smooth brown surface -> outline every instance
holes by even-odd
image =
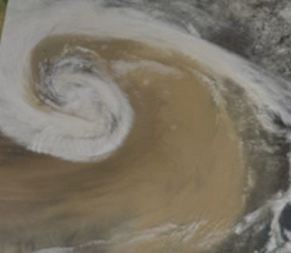
[[[67,162],[45,156],[32,154],[25,151],[21,157],[15,160],[5,159],[0,168],[0,244],[4,253],[19,249],[29,253],[33,249],[59,246],[77,245],[92,240],[104,239],[110,242],[120,235],[128,237],[105,246],[104,252],[128,253],[133,252],[145,253],[192,252],[199,252],[206,240],[209,247],[217,239],[222,239],[244,209],[243,192],[245,171],[238,138],[231,122],[221,106],[216,106],[207,87],[191,70],[199,68],[195,63],[186,57],[173,52],[162,51],[136,42],[121,40],[97,40],[90,38],[64,36],[43,41],[35,50],[32,59],[34,81],[38,79],[38,62],[59,55],[65,46],[73,48],[77,45],[94,50],[98,55],[96,59],[105,71],[127,94],[135,113],[134,127],[124,145],[108,159],[98,163],[83,164]],[[144,235],[152,234],[152,230],[167,225],[171,224],[175,227],[166,233],[147,236],[147,240],[142,240]],[[194,234],[190,225],[195,223],[201,223]],[[15,146],[8,144],[12,151]],[[3,144],[3,150],[8,146]]]

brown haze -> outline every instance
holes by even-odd
[[[164,51],[135,42],[123,40],[102,40],[81,37],[64,36],[47,39],[39,44],[34,51],[32,56],[33,80],[38,81],[38,63],[46,59],[52,59],[61,53],[65,46],[73,48],[78,45],[95,51],[101,68],[120,86],[127,95],[135,114],[133,127],[129,136],[123,145],[110,157],[100,162],[92,163],[71,163],[43,155],[37,155],[21,149],[9,142],[3,142],[1,149],[3,159],[0,169],[0,251],[4,253],[17,252],[30,252],[35,249],[58,246],[80,245],[92,240],[103,239],[109,241],[121,235],[128,235],[127,239],[121,239],[116,243],[104,244],[98,252],[93,245],[78,249],[80,252],[139,253],[199,252],[205,241],[211,246],[211,242],[221,239],[234,224],[244,207],[243,194],[245,172],[240,147],[240,141],[229,118],[222,107],[215,104],[207,86],[194,72],[198,65],[186,57],[174,52]],[[170,224],[175,227],[171,230],[152,237],[143,238],[159,228]],[[38,99],[34,99],[35,89],[29,96],[33,105],[45,109],[45,105]],[[193,224],[201,223],[194,234]],[[18,158],[14,159],[13,150],[17,150]],[[127,70],[122,66],[130,66]]]

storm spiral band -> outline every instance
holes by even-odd
[[[291,115],[288,101],[291,93],[285,81],[273,79],[248,62],[200,38],[195,30],[190,33],[172,24],[131,8],[106,7],[106,1],[92,0],[63,0],[59,1],[39,0],[13,0],[10,5],[0,52],[0,127],[2,132],[27,149],[71,161],[92,162],[106,158],[123,146],[134,127],[135,119],[139,117],[123,89],[124,88],[112,74],[124,73],[131,69],[140,68],[144,70],[148,68],[172,74],[173,78],[179,78],[182,70],[189,75],[193,75],[206,84],[218,108],[224,108],[227,104],[224,96],[228,89],[230,82],[244,91],[248,102],[254,110],[257,118],[265,130],[275,133],[278,129],[274,121],[274,115],[278,116],[285,125],[291,125]],[[114,237],[106,241],[97,241],[96,245],[135,243],[150,238],[176,235],[184,243],[197,229],[196,224],[187,225],[167,224],[163,227],[148,229],[138,233],[129,233],[124,237]],[[273,252],[280,243],[285,247],[284,241],[280,235],[279,216],[291,193],[285,192],[248,217],[231,232],[239,234],[246,230],[256,218],[258,213],[271,209],[274,215],[271,226],[270,241],[266,248],[266,252]],[[107,50],[104,41],[113,47],[115,41],[121,42],[148,57],[146,61],[140,61],[136,55],[131,55],[127,62],[115,63],[111,58],[106,63],[98,51]],[[189,64],[173,70],[172,66],[163,63],[164,56],[174,60],[177,53]],[[151,56],[148,51],[161,53],[162,57],[158,60]],[[52,50],[49,43],[60,40],[61,48],[56,42]],[[281,134],[290,139],[290,133],[286,131]],[[74,252],[74,248],[66,248],[63,252]],[[31,15],[31,6],[35,6],[33,19]],[[146,82],[136,84],[147,86]],[[96,50],[96,44],[101,46]],[[59,252],[55,249],[50,252]]]
[[[17,73],[15,83],[6,89],[4,98],[14,102],[13,108],[17,122],[5,122],[3,128],[7,134],[16,137],[17,141],[24,145],[29,149],[36,152],[49,154],[73,161],[84,161],[97,160],[108,155],[118,147],[123,142],[131,127],[133,116],[133,112],[125,95],[109,77],[98,65],[98,56],[88,50],[81,48],[69,49],[57,58],[49,61],[35,63],[37,74],[32,73],[34,67],[30,65],[33,55],[33,48],[22,48],[23,55],[15,55],[17,62],[19,57],[24,60],[16,68]],[[13,129],[10,125],[17,125],[17,130]],[[12,101],[9,99],[13,96],[16,100]],[[5,116],[8,120],[11,112]]]
[[[239,72],[235,69],[241,60],[236,58],[229,54],[224,54],[224,60],[221,62],[221,50],[205,42],[176,30],[143,14],[128,10],[123,15],[123,10],[99,8],[98,1],[88,1],[82,2],[73,0],[65,11],[57,7],[66,4],[62,1],[54,3],[52,11],[40,12],[42,16],[37,23],[29,19],[29,12],[22,14],[27,16],[26,25],[16,30],[4,32],[6,35],[2,42],[2,66],[1,85],[3,86],[1,96],[3,106],[0,112],[3,119],[0,124],[3,132],[31,150],[42,153],[50,154],[70,160],[88,161],[104,157],[116,149],[123,142],[131,127],[134,113],[125,95],[102,68],[97,55],[84,48],[67,49],[59,56],[49,62],[37,62],[39,75],[35,77],[32,73],[31,59],[33,55],[33,50],[44,38],[57,35],[68,34],[87,36],[97,36],[97,38],[126,39],[138,41],[169,50],[178,50],[189,57],[199,61],[208,69],[220,76],[228,77],[245,86],[250,86],[248,90],[251,96],[257,99],[261,96],[271,97],[270,93],[265,90],[258,89],[255,73],[245,74],[248,70],[243,66],[239,66]],[[42,5],[49,9],[51,4],[42,0]],[[16,42],[12,49],[9,45],[11,40]],[[7,20],[8,25],[10,20],[14,15],[10,15]]]

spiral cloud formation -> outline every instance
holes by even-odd
[[[68,48],[50,60],[44,59],[33,64],[34,50],[41,41],[49,37],[67,34],[79,36],[92,36],[97,40],[102,38],[113,39],[127,39],[150,44],[165,49],[175,49],[198,61],[214,73],[234,79],[241,85],[246,86],[252,97],[256,99],[262,97],[267,101],[272,94],[264,89],[258,89],[256,73],[246,74],[248,70],[241,67],[247,64],[239,59],[206,42],[182,32],[166,24],[159,22],[144,14],[131,10],[108,8],[99,7],[102,1],[69,1],[44,1],[32,0],[26,1],[16,0],[11,2],[10,13],[6,21],[6,27],[1,47],[1,66],[0,80],[1,90],[0,127],[4,133],[29,149],[41,153],[50,154],[65,159],[77,161],[84,161],[97,160],[108,155],[119,147],[128,134],[132,125],[134,113],[125,95],[101,66],[97,56],[94,52],[82,47]],[[36,16],[31,17],[31,9],[25,6],[37,6]],[[21,27],[14,15],[21,17]]]
[[[126,140],[134,126],[137,115],[121,85],[111,74],[115,71],[123,71],[127,68],[135,68],[137,60],[134,55],[124,64],[112,63],[113,69],[104,64],[104,60],[95,49],[102,46],[102,41],[113,42],[117,40],[133,47],[147,56],[147,47],[139,48],[140,44],[147,45],[162,52],[159,61],[154,63],[149,61],[139,62],[141,68],[151,67],[164,71],[173,71],[161,64],[164,56],[172,56],[177,51],[187,63],[188,58],[200,68],[188,70],[192,65],[182,66],[186,73],[197,74],[213,93],[216,102],[223,104],[223,91],[228,88],[229,80],[244,91],[249,103],[256,109],[256,116],[265,129],[276,132],[273,118],[276,114],[286,126],[291,126],[290,101],[290,90],[284,81],[275,80],[260,72],[248,62],[200,38],[195,30],[190,34],[184,30],[146,14],[129,8],[104,7],[108,1],[96,0],[10,0],[0,51],[0,130],[19,144],[30,150],[71,161],[97,161],[108,156],[118,149]],[[270,236],[271,238],[267,252],[273,252],[281,239],[280,235],[279,216],[291,194],[289,190],[276,201],[268,203],[274,214]],[[155,230],[155,236],[174,230],[176,233],[176,226],[166,226],[164,230]],[[192,225],[179,231],[183,238],[195,230]],[[171,154],[185,155],[178,146]],[[239,226],[236,231],[239,235],[245,228]],[[290,130],[286,131],[287,141],[290,142]],[[250,215],[246,220],[247,226],[254,216]],[[148,233],[136,238],[149,238]],[[112,239],[113,244],[120,240],[119,236],[117,240]],[[70,247],[66,252],[74,252]],[[219,154],[215,148],[214,153]],[[174,124],[171,130],[175,130]]]

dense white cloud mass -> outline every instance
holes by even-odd
[[[32,151],[48,154],[72,161],[86,161],[97,160],[107,156],[117,149],[123,142],[130,131],[134,120],[134,112],[126,96],[119,88],[110,77],[101,73],[92,59],[76,56],[71,56],[69,52],[65,52],[52,63],[47,70],[44,66],[40,67],[40,83],[36,84],[38,94],[50,109],[43,110],[30,101],[27,92],[31,78],[30,60],[31,54],[39,42],[49,36],[67,34],[108,39],[125,39],[142,42],[166,50],[176,50],[196,61],[218,80],[213,91],[218,93],[225,88],[223,79],[233,80],[238,86],[244,89],[251,103],[258,108],[258,117],[267,130],[276,131],[271,118],[274,114],[279,115],[284,123],[291,125],[291,114],[288,107],[290,90],[283,81],[276,81],[262,74],[246,61],[202,39],[177,28],[167,23],[159,21],[141,12],[128,8],[105,8],[102,1],[94,0],[68,0],[54,1],[32,0],[10,0],[6,23],[1,44],[0,59],[0,128],[5,134]],[[274,236],[269,245],[270,253],[276,246],[279,230],[277,224],[279,215],[275,216],[272,232]],[[278,215],[289,198],[288,194],[268,205],[276,204],[272,210]],[[45,252],[71,252],[71,249],[53,249]],[[84,73],[84,67],[91,70]],[[94,52],[86,52],[92,56]]]

